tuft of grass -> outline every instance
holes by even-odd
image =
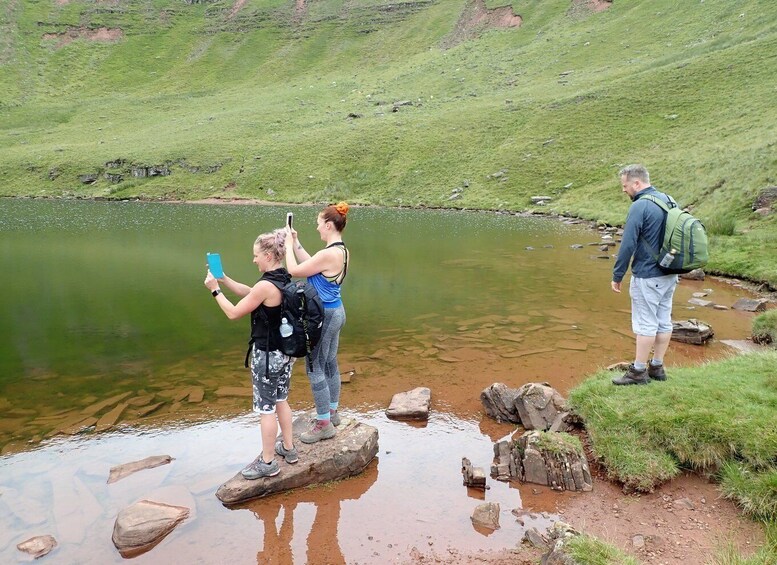
[[[773,344],[777,347],[777,309],[771,309],[755,317],[752,322],[752,338],[756,343],[769,344]]]
[[[777,467],[758,469],[738,461],[729,461],[724,464],[720,471],[721,489],[725,496],[733,500],[743,508],[746,513],[758,519],[777,521]]]
[[[566,542],[565,547],[566,553],[577,563],[589,565],[639,565],[639,561],[616,548],[596,538],[586,535],[579,535],[571,538]]]
[[[736,218],[730,215],[723,214],[721,215],[716,215],[704,222],[705,227],[709,235],[716,235],[731,236],[735,234],[736,226]]]
[[[707,565],[773,565],[777,564],[777,522],[765,523],[766,543],[751,555],[747,557],[742,556],[735,544],[729,541],[717,550],[715,555],[707,562]]]
[[[679,473],[683,466],[702,471],[716,471],[733,460],[766,476],[766,482],[776,468],[777,438],[777,389],[774,385],[773,375],[777,360],[777,352],[764,352],[713,362],[702,366],[673,369],[666,382],[640,387],[614,387],[610,382],[611,375],[606,372],[597,373],[570,392],[570,403],[585,420],[595,454],[600,457],[610,476],[632,489],[648,491]],[[777,503],[777,489],[765,492],[765,501],[732,482],[732,494],[749,513],[749,508],[760,508],[770,520],[777,519],[773,505]],[[752,485],[755,493],[761,492],[760,487]]]

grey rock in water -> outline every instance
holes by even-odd
[[[187,518],[190,512],[188,508],[169,505],[147,500],[142,500],[119,512],[114,525],[112,541],[123,557],[128,558],[134,557],[150,550],[172,531],[179,523]]]
[[[296,419],[294,425],[294,444],[298,451],[299,462],[292,465],[286,464],[282,458],[276,458],[281,468],[279,475],[248,481],[239,472],[231,479],[219,487],[215,494],[226,506],[288,490],[347,478],[361,473],[373,459],[378,451],[378,431],[375,427],[352,420],[344,418],[334,437],[311,444],[300,442],[297,436],[309,425],[311,415],[306,415]],[[247,457],[246,464],[251,461]]]
[[[548,541],[536,528],[531,528],[525,531],[523,540],[527,542],[533,546],[539,549],[543,549],[547,550],[549,548]]]
[[[487,488],[486,483],[486,476],[482,467],[473,467],[469,459],[465,457],[462,460],[462,466],[463,484],[468,487],[477,488],[484,490]]]
[[[500,511],[500,505],[497,503],[485,503],[477,506],[472,514],[471,518],[473,525],[495,530],[500,529],[499,517]]]
[[[705,272],[701,269],[695,269],[687,273],[683,273],[678,276],[683,279],[692,280],[696,280],[703,281],[705,278]]]
[[[168,464],[174,459],[168,455],[159,455],[157,456],[151,456],[144,459],[116,466],[111,468],[107,484],[112,484],[134,473],[142,470],[154,468],[163,465]]]
[[[769,302],[768,299],[757,299],[741,298],[733,304],[732,308],[736,310],[751,312],[762,312],[766,310],[766,304]]]
[[[496,461],[491,470],[492,476],[498,480],[506,481],[512,479],[548,486],[555,490],[564,490],[588,492],[592,490],[592,479],[586,456],[579,442],[567,433],[544,432],[533,430],[524,433],[517,441],[507,440],[497,442],[494,447]]]
[[[547,430],[554,422],[559,413],[567,411],[567,404],[565,399],[547,383],[526,383],[519,388],[514,403],[521,423],[526,430]]]
[[[713,306],[714,302],[700,298],[692,298],[688,300],[688,303],[695,305],[695,306],[706,307]]]
[[[696,345],[703,345],[715,335],[712,327],[695,319],[690,319],[686,321],[677,321],[673,322],[673,330],[671,340]]]
[[[519,424],[522,422],[515,406],[515,401],[518,395],[518,390],[508,387],[502,383],[494,383],[481,392],[480,398],[485,411],[488,416],[500,422],[509,422]]]
[[[429,388],[425,387],[418,387],[412,390],[395,394],[386,413],[387,417],[394,419],[409,420],[428,420],[431,397],[431,392]]]
[[[42,535],[30,538],[20,543],[16,546],[19,551],[30,554],[35,560],[48,554],[58,545],[56,539],[50,535]]]

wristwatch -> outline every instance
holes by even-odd
[[[221,295],[221,290],[217,288],[218,289],[213,290],[211,293],[213,297],[217,297],[220,293]]]

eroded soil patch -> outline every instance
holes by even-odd
[[[85,39],[90,41],[107,42],[117,41],[124,37],[122,28],[108,28],[104,27],[96,28],[79,27],[77,28],[70,28],[63,32],[59,33],[45,33],[41,39],[57,41],[56,47],[60,48],[78,39]]]
[[[472,0],[465,8],[453,31],[443,42],[442,47],[446,49],[473,38],[490,29],[511,28],[519,28],[523,21],[521,16],[514,13],[511,5],[490,9],[486,7],[484,0]]]

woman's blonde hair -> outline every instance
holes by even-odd
[[[285,257],[285,229],[276,229],[276,230],[259,235],[255,241],[254,246],[258,246],[262,251],[271,253],[273,257],[276,261],[281,262]]]

